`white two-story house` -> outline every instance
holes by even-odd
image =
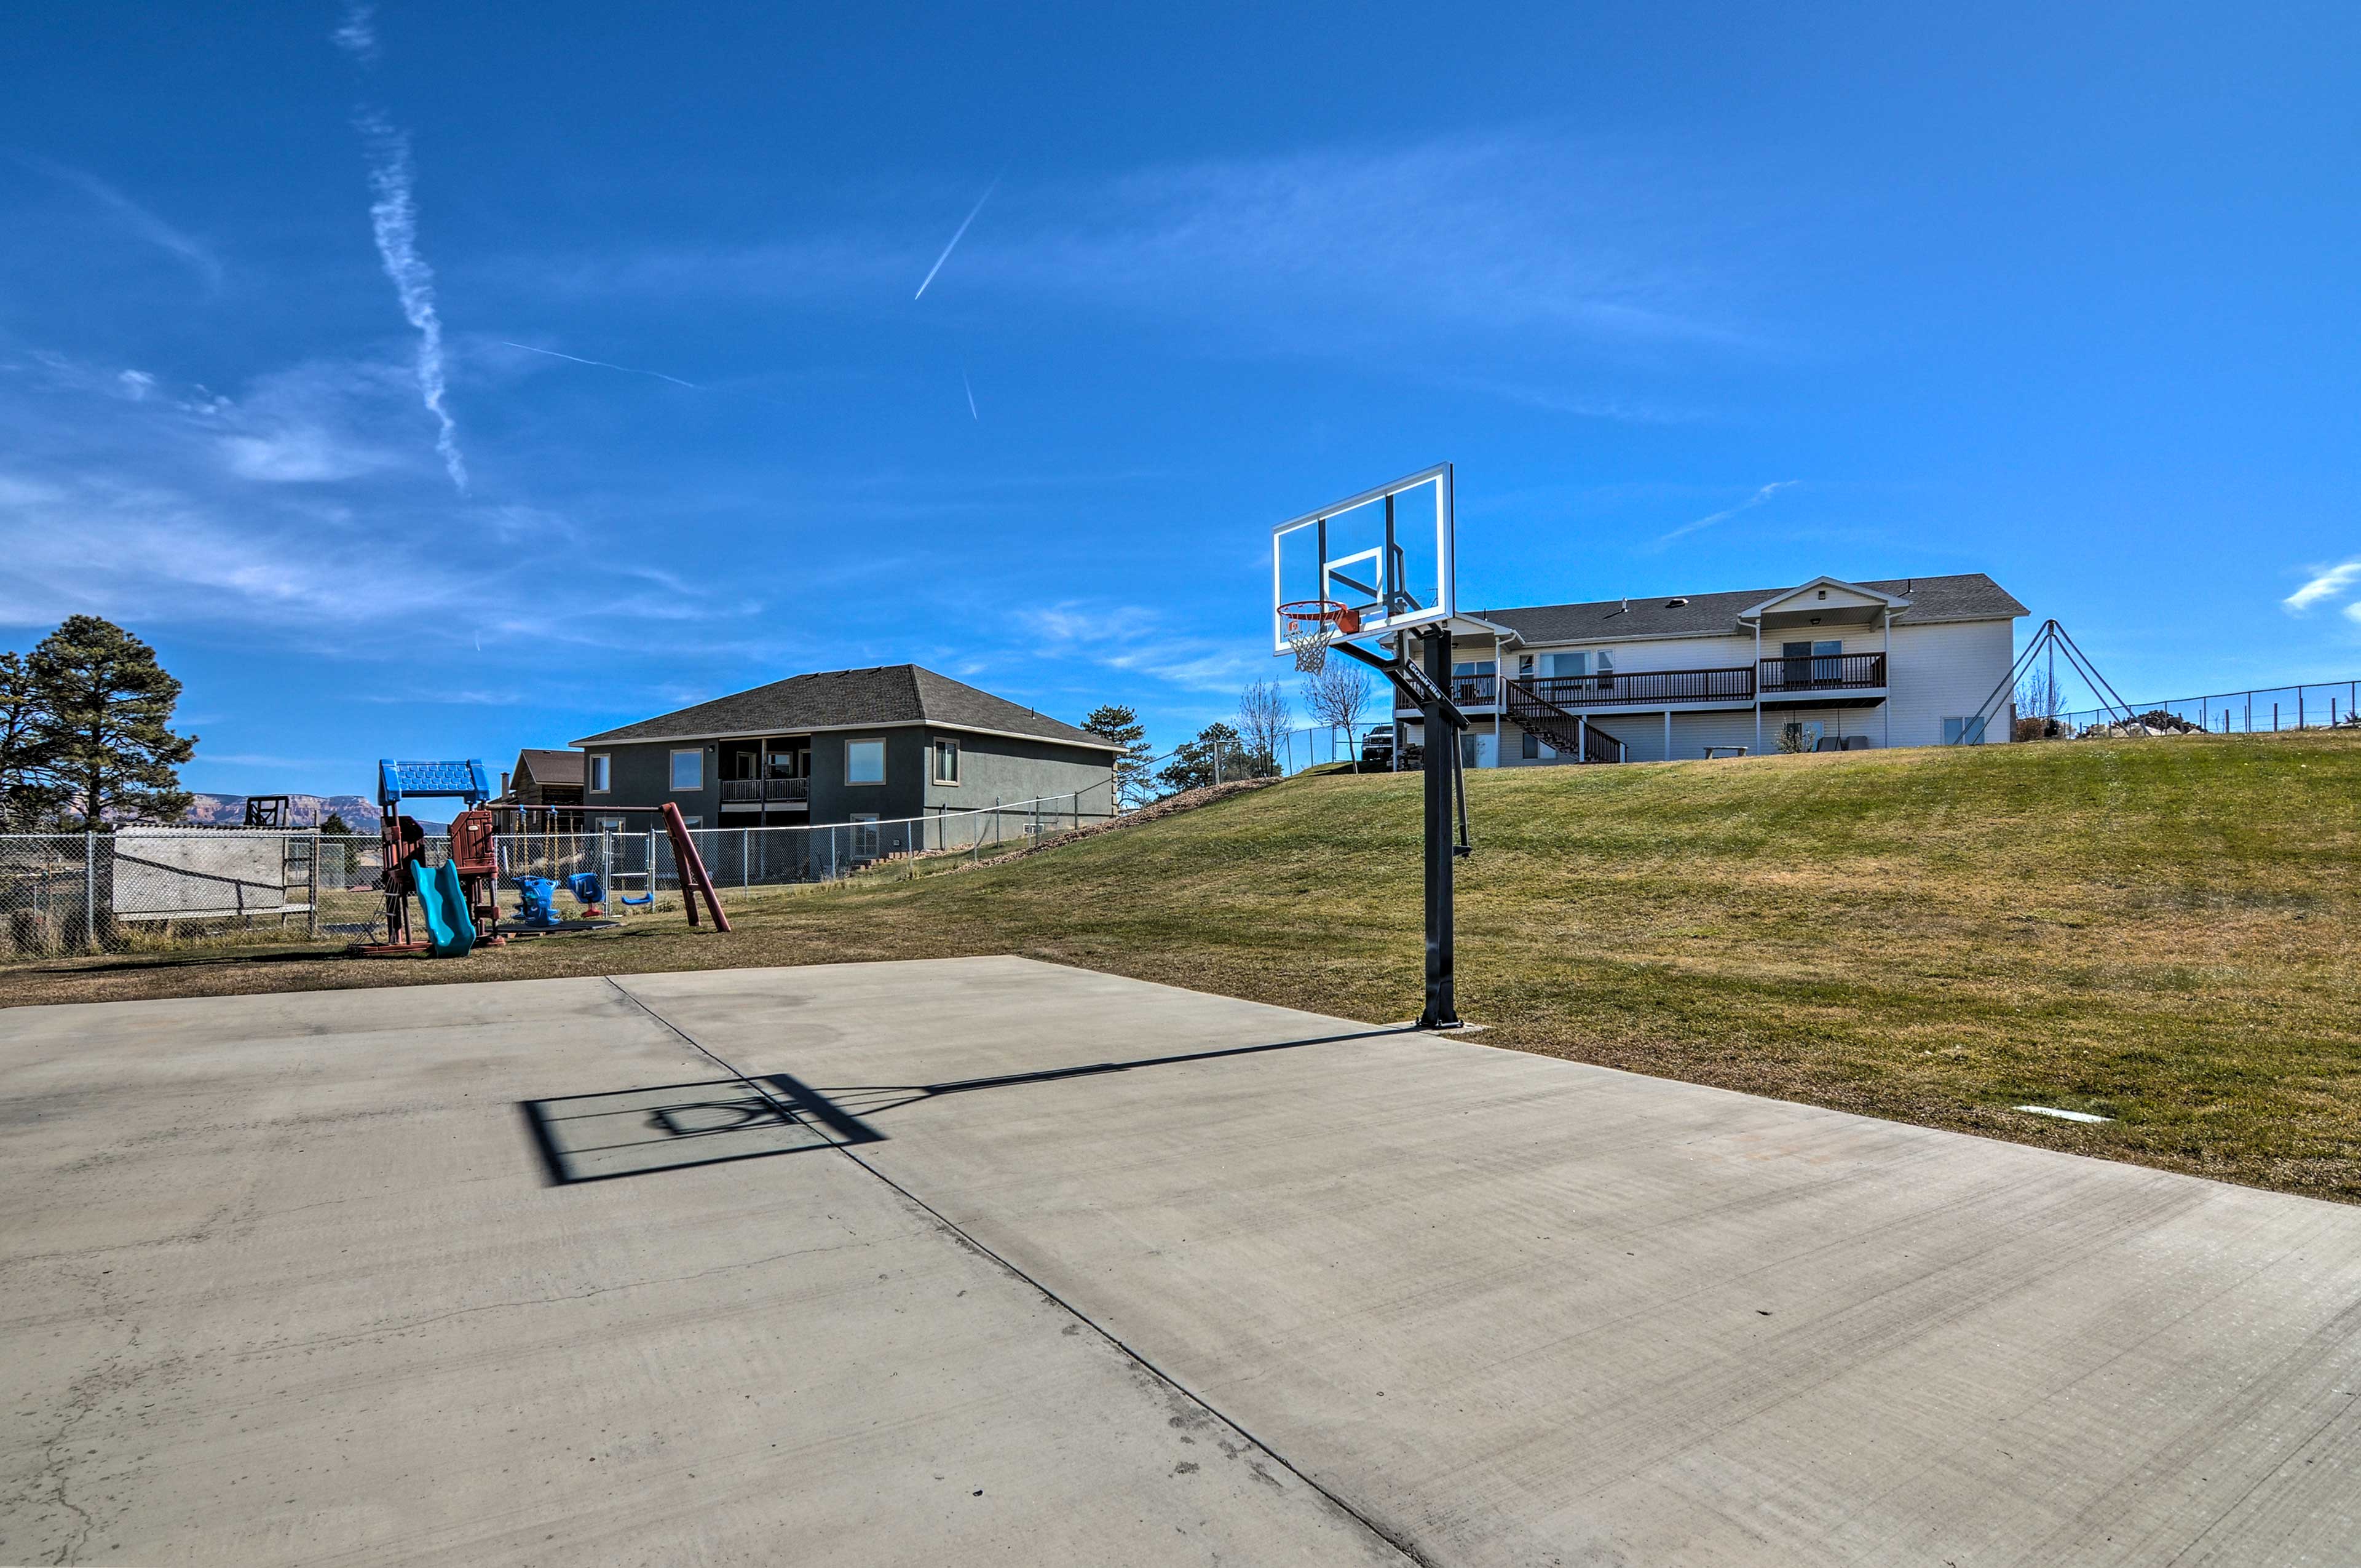
[[[2009,674],[2015,660],[2015,620],[2029,611],[1986,575],[1965,575],[1857,583],[1824,576],[1794,587],[1493,609],[1457,616],[1453,624],[1454,697],[1476,723],[1462,740],[1465,762],[1477,767],[1695,758],[1741,749],[1749,753],[2006,741],[2010,737]],[[1395,718],[1416,741],[1415,710],[1400,709]]]

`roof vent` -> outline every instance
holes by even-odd
[[[1677,609],[1686,606],[1691,601],[1686,597],[1676,597],[1666,601],[1665,609]]]

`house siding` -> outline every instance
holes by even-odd
[[[1975,713],[2007,677],[2015,657],[2013,620],[1995,620],[1919,625],[1818,627],[1767,630],[1762,639],[1763,656],[1776,658],[1783,641],[1839,641],[1845,654],[1887,652],[1887,700],[1880,706],[1817,707],[1773,706],[1763,708],[1759,733],[1752,707],[1673,714],[1669,753],[1663,710],[1637,707],[1590,710],[1592,725],[1626,742],[1632,762],[1703,758],[1706,746],[1745,746],[1753,753],[1775,751],[1784,723],[1818,721],[1828,737],[1866,736],[1875,748],[1942,744],[1944,718]],[[1758,653],[1752,630],[1742,634],[1606,642],[1594,640],[1501,648],[1499,655],[1506,674],[1515,677],[1520,654],[1534,655],[1536,674],[1546,669],[1541,657],[1554,652],[1607,649],[1621,672],[1753,666]],[[1521,729],[1504,719],[1499,725],[1499,766],[1530,766],[1570,762],[1570,757],[1523,759]],[[1493,660],[1495,645],[1488,638],[1455,638],[1454,661]],[[2004,743],[2011,738],[2006,707],[1988,725],[1986,743]],[[1489,712],[1475,716],[1479,733],[1492,732]]]
[[[972,734],[950,730],[929,730],[928,740],[939,735],[961,741],[961,781],[955,785],[935,784],[929,759],[922,751],[918,764],[925,770],[924,809],[933,813],[986,809],[994,805],[1081,795],[1080,808],[1085,816],[1105,816],[1111,808],[1113,768],[1105,753],[1086,752],[1051,741]]]
[[[1893,746],[1935,745],[1943,742],[1942,718],[1974,714],[2010,674],[2015,657],[2013,623],[2002,620],[1897,628],[1889,679],[1895,696],[1891,704]],[[2010,708],[2005,702],[1988,726],[1987,743],[2011,740]]]
[[[815,825],[844,823],[859,812],[889,821],[940,812],[981,809],[1040,797],[1082,794],[1085,814],[1106,812],[1113,770],[1104,753],[1049,741],[905,725],[812,735],[808,822]],[[668,799],[707,828],[752,825],[720,814],[718,743],[712,741],[628,742],[580,748],[587,754],[610,757],[610,790],[584,795],[585,811],[658,807]],[[882,784],[851,784],[847,778],[847,744],[868,738],[885,741],[885,779]],[[938,734],[958,738],[961,746],[961,781],[957,786],[933,784],[928,742]],[[702,786],[691,792],[670,789],[670,753],[694,748],[703,750]]]

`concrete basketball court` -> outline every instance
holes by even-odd
[[[2361,1536],[2361,1211],[1027,962],[985,959],[0,1011],[1,1563],[1956,1564],[2352,1563]]]

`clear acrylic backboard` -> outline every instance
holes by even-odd
[[[1453,469],[1446,462],[1278,524],[1273,534],[1273,652],[1290,652],[1281,605],[1314,600],[1330,600],[1352,612],[1345,636],[1362,641],[1450,620],[1455,611]]]

